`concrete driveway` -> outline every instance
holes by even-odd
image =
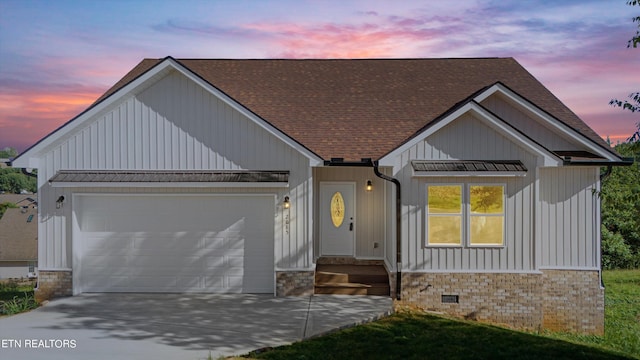
[[[241,354],[264,347],[287,344],[343,327],[376,319],[392,312],[392,300],[388,297],[324,295],[276,298],[270,295],[148,294],[84,294],[79,296],[55,300],[34,311],[0,319],[0,358],[5,359],[156,359],[206,359],[210,354],[214,359],[224,355]]]

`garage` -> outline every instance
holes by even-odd
[[[73,234],[74,272],[74,292],[191,292],[214,293],[274,293],[274,222],[275,200],[274,195],[237,194],[78,194],[73,198],[74,228]]]

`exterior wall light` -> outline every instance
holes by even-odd
[[[289,209],[291,204],[290,205],[290,200],[289,196],[285,196],[284,201],[284,203],[283,204],[285,209]]]
[[[373,189],[372,181],[371,180],[367,180],[366,187],[366,191],[372,191]]]
[[[62,206],[65,199],[65,197],[64,196],[60,196],[56,201],[56,209],[60,209]]]

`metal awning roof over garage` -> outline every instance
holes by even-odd
[[[112,170],[59,170],[48,182],[54,187],[181,187],[185,186],[193,187],[288,187],[289,171],[221,170]]]
[[[517,160],[450,160],[446,161],[436,160],[413,160],[411,164],[414,172],[414,176],[523,176],[527,174],[527,169],[521,161]]]

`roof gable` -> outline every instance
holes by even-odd
[[[431,123],[416,136],[384,156],[379,163],[383,166],[394,166],[396,157],[410,149],[418,143],[423,141],[455,121],[462,118],[468,114],[477,119],[498,133],[529,152],[538,156],[538,166],[558,166],[562,164],[561,158],[514,127],[488,110],[470,98],[468,101],[457,106],[444,116]]]
[[[265,130],[295,149],[311,160],[312,165],[318,163],[322,160],[307,148],[243,107],[195,74],[171,58],[166,59],[149,67],[145,72],[138,74],[132,71],[126,77],[128,82],[116,89],[112,88],[102,96],[89,108],[48,135],[15,159],[13,163],[16,167],[38,168],[40,154],[73,136],[75,132],[84,127],[86,123],[91,121],[110,110],[114,105],[132,94],[139,94],[173,71],[180,73],[201,86],[235,110],[241,113]],[[143,61],[144,68],[151,63],[147,61]]]

